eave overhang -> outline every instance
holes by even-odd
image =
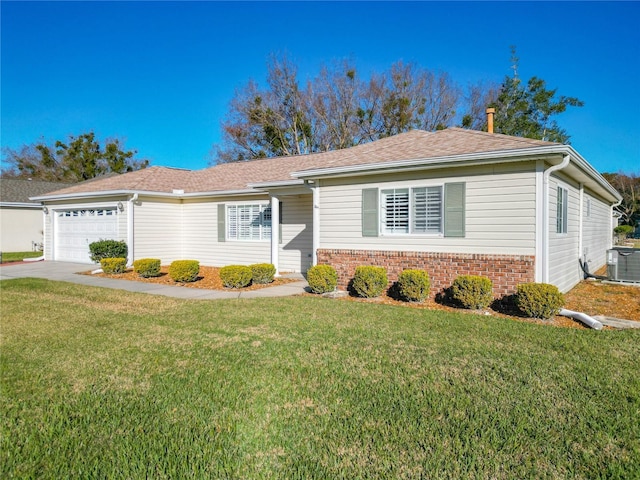
[[[30,200],[45,202],[61,201],[68,200],[77,200],[98,198],[111,197],[123,197],[132,196],[136,194],[150,197],[180,199],[233,196],[253,195],[265,193],[255,189],[236,189],[232,190],[210,191],[200,192],[182,193],[164,192],[137,190],[123,190],[101,191],[61,194],[47,195],[35,197],[31,197]]]
[[[513,150],[504,150],[457,155],[383,162],[379,163],[313,169],[291,172],[293,177],[306,180],[347,177],[371,174],[382,174],[480,165],[528,161],[542,159],[552,164],[559,164],[565,155],[570,155],[571,161],[570,168],[577,180],[610,202],[619,201],[621,196],[585,159],[570,146],[566,145],[553,145]]]

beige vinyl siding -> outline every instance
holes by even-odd
[[[320,247],[332,249],[394,250],[461,253],[535,255],[535,162],[528,164],[486,166],[412,173],[408,174],[362,177],[357,184],[353,178],[342,180],[322,180],[320,195]],[[444,185],[450,182],[466,182],[466,230],[464,238],[453,238],[440,235],[381,235],[377,237],[363,237],[361,231],[361,214],[362,188],[376,188],[380,189]]]
[[[299,195],[297,196],[281,196],[282,220],[282,241],[279,248],[279,271],[284,272],[304,272],[311,266],[312,260],[312,195]]]
[[[606,251],[610,244],[611,239],[610,222],[611,211],[610,206],[588,192],[584,191],[583,220],[583,258],[586,258],[590,272],[593,273],[606,264]],[[587,218],[587,204],[590,203],[590,216]]]
[[[92,200],[88,202],[85,200],[58,202],[47,202],[46,206],[50,212],[44,216],[44,252],[45,260],[53,260],[55,248],[55,224],[56,212],[61,210],[80,209],[116,208],[117,214],[117,240],[127,242],[127,208],[121,213],[116,207],[119,201],[126,205],[126,197],[120,198],[112,198],[100,200]]]
[[[43,212],[42,207],[38,206],[34,207],[14,207],[0,207],[0,251],[5,252],[17,252],[32,251],[34,242],[37,244],[44,243],[43,230]]]
[[[565,180],[560,180],[556,177],[551,177],[549,185],[549,283],[556,285],[562,292],[566,292],[578,283],[581,278],[578,260],[579,256],[578,248],[579,244],[579,221],[580,209],[579,188]],[[557,233],[556,229],[557,211],[557,189],[558,185],[568,190],[567,233]]]
[[[183,207],[184,256],[198,260],[202,265],[215,266],[224,266],[233,264],[248,265],[255,263],[271,263],[270,241],[266,240],[256,241],[232,241],[218,242],[217,220],[218,221],[218,204],[270,204],[267,196],[253,196],[251,197],[228,197],[223,199],[201,200],[185,200]]]
[[[164,266],[175,260],[185,259],[182,252],[182,205],[180,200],[143,197],[141,195],[134,207],[134,260],[144,258],[159,258]]]

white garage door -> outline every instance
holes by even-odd
[[[56,211],[55,240],[54,239],[55,250],[54,259],[58,261],[64,261],[86,263],[92,263],[90,257],[89,244],[102,239],[117,239],[117,210],[109,208],[101,209],[79,209]]]

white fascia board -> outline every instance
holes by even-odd
[[[575,165],[579,168],[588,176],[592,178],[602,187],[612,195],[617,201],[621,201],[622,197],[618,191],[597,171],[575,150],[571,146],[567,146],[570,152],[570,154]]]
[[[0,207],[5,208],[23,208],[38,209],[42,209],[42,204],[38,203],[15,202],[0,202]]]
[[[125,196],[136,194],[146,196],[180,199],[185,198],[223,196],[260,194],[264,192],[246,189],[241,190],[233,190],[189,193],[185,194],[183,193],[179,194],[166,192],[144,191],[124,190],[87,192],[56,195],[47,195],[35,197],[30,197],[30,200],[39,201],[55,201],[66,200],[89,199],[102,197]]]
[[[239,196],[250,195],[263,194],[264,192],[253,189],[240,189],[236,190],[217,191],[203,192],[198,192],[179,195],[179,198],[189,198],[206,197],[229,196]],[[168,195],[172,197],[177,197],[174,195]],[[141,194],[145,194],[143,191]]]
[[[305,184],[304,180],[300,179],[296,179],[294,180],[286,180],[266,182],[254,183],[249,183],[247,187],[258,189],[279,188],[293,186],[299,186]]]
[[[369,164],[313,169],[294,172],[290,175],[297,178],[313,178],[361,175],[365,173],[381,173],[387,171],[409,170],[431,168],[439,168],[456,164],[474,164],[508,162],[518,159],[523,160],[528,160],[536,157],[555,154],[567,154],[567,146],[562,145],[558,146],[535,147],[515,150],[506,150],[447,156],[416,159]]]
[[[87,192],[66,194],[50,195],[43,195],[34,197],[30,197],[30,200],[37,201],[47,201],[70,200],[100,197],[123,196],[135,194],[135,191],[125,190],[119,190],[117,191],[105,191]]]

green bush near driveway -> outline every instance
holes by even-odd
[[[90,255],[90,259],[98,264],[104,258],[127,258],[128,254],[128,248],[126,242],[114,240],[100,240],[89,244]]]

